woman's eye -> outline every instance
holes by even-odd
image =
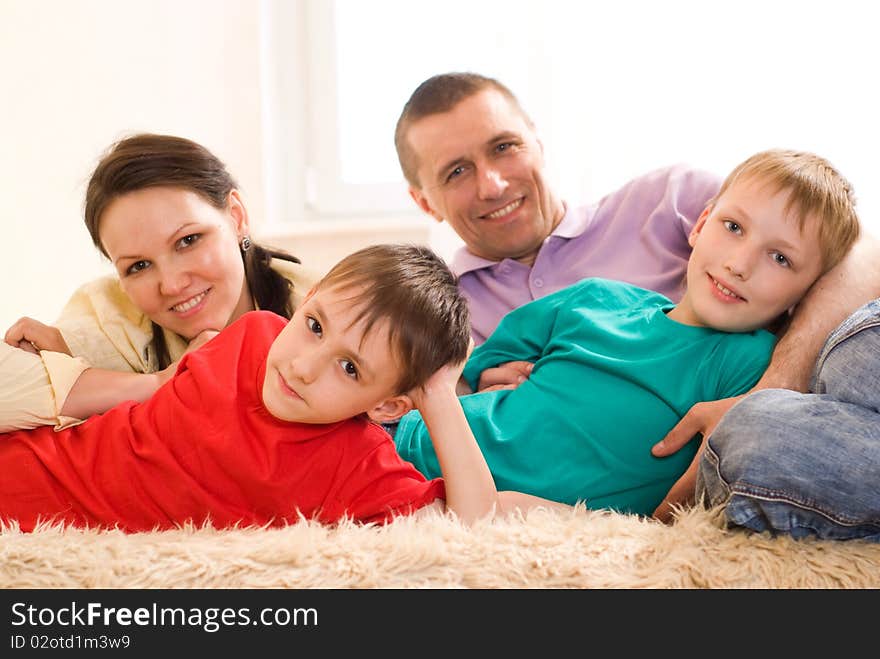
[[[181,238],[178,242],[178,247],[187,247],[192,245],[196,243],[200,238],[202,234],[194,233],[195,234],[190,234]]]
[[[357,379],[358,375],[357,369],[354,363],[348,360],[343,360],[341,363],[343,369],[346,375],[353,378],[353,379]]]
[[[145,260],[141,260],[134,263],[129,266],[125,271],[127,275],[135,274],[145,269],[149,266],[149,262]]]
[[[320,322],[316,319],[312,317],[307,317],[306,321],[308,329],[313,333],[319,336],[323,335],[322,334],[322,328]]]

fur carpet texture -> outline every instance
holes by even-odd
[[[382,528],[345,522],[333,527],[305,521],[282,529],[238,529],[184,528],[173,531],[133,534],[116,531],[78,530],[49,526],[32,533],[22,533],[14,527],[0,529],[0,588],[109,588],[132,589],[173,588],[543,589],[722,588],[850,589],[880,587],[880,544],[862,542],[796,541],[725,528],[718,511],[682,510],[672,526],[621,514],[575,509],[570,512],[535,510],[526,516],[481,522],[468,529],[451,517],[437,514],[420,518],[400,518]]]

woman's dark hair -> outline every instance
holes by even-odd
[[[238,185],[221,160],[203,146],[190,140],[176,136],[153,134],[138,134],[119,141],[112,145],[96,166],[88,183],[85,201],[84,220],[94,244],[104,255],[108,256],[99,236],[100,219],[109,204],[121,195],[150,187],[174,187],[188,189],[198,194],[215,208],[223,209],[227,207],[229,195]],[[251,243],[250,249],[242,250],[245,275],[249,290],[257,306],[288,318],[293,314],[291,299],[292,282],[270,267],[271,259],[276,258],[300,264],[299,259],[285,252]],[[162,328],[153,322],[153,337],[152,344],[160,370],[169,365],[171,361]]]

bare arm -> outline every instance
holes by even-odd
[[[92,368],[87,369],[79,376],[63,404],[61,411],[63,415],[83,419],[95,414],[103,413],[123,402],[131,400],[142,402],[146,400],[173,375],[175,364],[161,371],[147,374],[121,372]]]
[[[768,368],[750,392],[768,388],[785,388],[803,392],[807,390],[815,361],[828,335],[847,317],[862,305],[880,296],[880,240],[872,235],[864,233],[845,259],[816,282],[798,306],[787,329],[776,345]],[[670,455],[683,447],[697,434],[702,434],[704,443],[724,415],[742,396],[715,401],[708,401],[696,404],[664,438],[652,448],[652,453],[658,457]],[[698,464],[702,453],[702,445],[690,467],[676,483],[655,511],[654,516],[665,521],[670,519],[673,505],[693,502]]]
[[[488,466],[464,414],[455,389],[464,364],[453,366],[446,366],[433,375],[424,386],[411,393],[412,401],[420,411],[432,440],[445,483],[446,495],[446,508],[455,512],[464,523],[468,524],[497,512],[505,513],[537,507],[569,509],[566,505],[549,501],[535,496],[516,492],[498,492]]]
[[[500,512],[507,514],[517,511],[521,511],[533,508],[545,508],[551,510],[568,511],[574,509],[570,505],[545,499],[532,495],[520,492],[512,491],[500,491],[498,495],[500,507]]]
[[[455,387],[464,364],[443,367],[429,379],[427,383],[410,394],[415,406],[419,409],[432,440],[445,483],[447,508],[455,512],[461,520],[467,524],[491,514],[498,501],[494,480],[469,426],[455,391]]]
[[[93,368],[86,369],[78,378],[68,394],[61,411],[63,415],[83,419],[94,414],[103,413],[123,402],[131,400],[143,402],[150,398],[154,392],[173,376],[177,368],[178,362],[174,362],[163,370],[147,374],[123,372]],[[191,341],[186,351],[188,353],[198,349],[217,335],[217,331],[205,330]]]

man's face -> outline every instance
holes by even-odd
[[[669,316],[681,322],[728,331],[747,331],[766,326],[799,301],[822,271],[822,257],[818,237],[818,219],[808,217],[801,232],[795,212],[785,210],[790,191],[774,191],[772,187],[753,178],[735,182],[726,190],[712,207],[703,212],[688,240],[694,249],[688,264],[686,295]]]
[[[532,126],[517,108],[501,93],[493,89],[487,89],[465,99],[448,112],[423,117],[409,127],[406,137],[415,155],[419,187],[410,187],[410,193],[421,208],[439,221],[447,221],[474,255],[497,261],[509,258],[531,265],[543,242],[564,216],[564,207],[545,181],[543,150]]]
[[[334,289],[310,294],[272,344],[268,355],[262,393],[264,405],[273,416],[282,420],[314,424],[334,423],[367,412],[374,420],[383,421],[397,418],[409,409],[394,407],[399,403],[405,405],[410,401],[404,396],[396,396],[395,385],[402,370],[389,342],[387,319],[376,324],[365,334],[363,321],[355,322],[360,308],[351,299],[358,291]]]

